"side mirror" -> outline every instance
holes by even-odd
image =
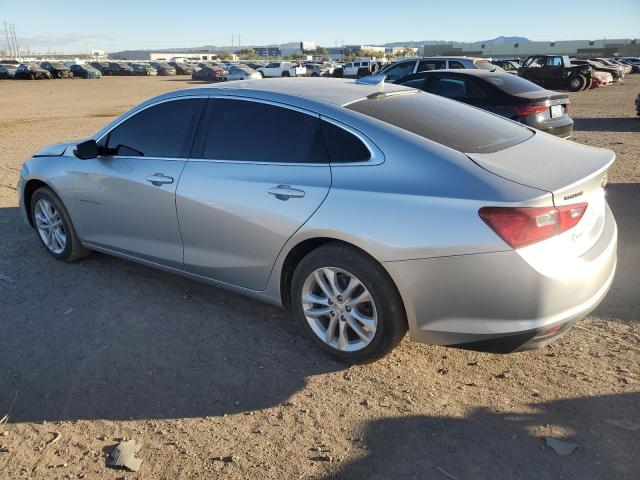
[[[80,159],[90,159],[98,157],[98,148],[97,144],[95,140],[91,139],[78,144],[73,151],[74,155]]]

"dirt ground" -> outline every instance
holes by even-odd
[[[608,197],[620,229],[618,273],[610,293],[600,307],[555,344],[540,350],[500,356],[403,342],[391,355],[373,364],[348,367],[333,360],[314,348],[291,318],[275,308],[205,285],[97,253],[71,266],[56,261],[44,252],[33,231],[21,222],[15,187],[21,162],[39,147],[55,142],[87,136],[126,109],[151,96],[190,84],[178,78],[104,78],[100,80],[0,81],[0,419],[7,413],[9,422],[0,426],[0,478],[175,479],[287,479],[292,478],[395,479],[639,479],[640,475],[640,243],[640,119],[635,117],[632,100],[640,91],[640,74],[621,84],[571,95],[576,141],[613,149],[618,158],[611,170]],[[130,473],[106,468],[105,456],[122,437],[142,442],[140,472]],[[571,456],[558,456],[543,440],[550,435],[579,445]]]

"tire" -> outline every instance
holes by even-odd
[[[568,83],[568,87],[567,87],[569,91],[576,92],[584,89],[587,85],[587,80],[585,76],[581,74],[576,74],[578,75],[573,75],[569,77]]]
[[[265,75],[263,71],[260,71],[260,74],[263,79],[265,78]]]
[[[281,75],[283,77],[290,77],[290,72],[286,71],[283,71]]]
[[[49,187],[42,187],[35,191],[31,199],[30,206],[30,211],[33,224],[39,239],[46,251],[56,259],[66,262],[73,262],[89,255],[91,251],[84,247],[81,243],[77,235],[66,209],[61,201]],[[42,200],[46,202],[54,208],[60,219],[65,237],[65,243],[64,248],[60,251],[56,251],[46,244],[38,227],[40,223],[37,217],[38,202]]]
[[[298,263],[293,274],[291,285],[291,310],[305,332],[314,343],[341,361],[352,362],[372,361],[389,353],[403,338],[407,330],[407,323],[403,303],[395,285],[388,274],[380,264],[358,249],[336,242],[331,242],[321,246],[308,254]],[[345,299],[335,295],[332,303],[313,275],[319,271],[325,281],[329,278],[321,273],[332,269],[341,294],[346,293],[348,283],[353,279],[361,283]],[[373,301],[352,302],[349,308],[349,298],[353,301],[355,297],[363,298],[366,289]],[[311,317],[310,311],[320,309],[333,309],[333,313],[320,315],[315,312]],[[302,300],[303,296],[321,299],[323,303],[307,303]],[[325,341],[326,333],[331,327],[332,318],[333,326],[330,344]],[[347,340],[340,349],[341,338],[339,332],[344,329],[348,333],[344,336]],[[367,339],[361,338],[351,326],[354,322]],[[373,332],[362,322],[355,318],[364,319],[376,328]]]
[[[311,77],[319,77],[319,74],[315,72],[311,74]]]

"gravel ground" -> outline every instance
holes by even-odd
[[[619,157],[611,169],[608,196],[620,227],[619,268],[613,287],[602,305],[555,344],[544,349],[501,356],[403,342],[391,355],[373,364],[348,367],[330,359],[310,344],[290,317],[275,308],[189,280],[99,254],[67,266],[45,254],[32,231],[21,222],[15,188],[22,159],[45,144],[89,135],[122,111],[151,96],[192,83],[178,78],[104,78],[100,80],[0,81],[0,233],[0,420],[6,412],[9,421],[0,427],[0,479],[41,478],[116,479],[126,473],[105,467],[105,456],[120,438],[132,438],[142,443],[140,472],[126,474],[127,479],[247,478],[442,479],[503,478],[640,479],[640,223],[637,216],[640,203],[640,119],[635,118],[633,99],[640,91],[640,74],[622,84],[572,95],[572,115],[576,121],[575,141],[614,149]],[[543,440],[550,435],[579,445],[571,456],[558,456]]]

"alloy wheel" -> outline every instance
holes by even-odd
[[[378,317],[373,297],[361,281],[354,275],[342,269],[331,267],[324,267],[316,270],[309,275],[303,284],[301,296],[302,307],[306,320],[313,331],[323,342],[339,351],[350,352],[358,351],[366,347],[374,338],[378,324]]]
[[[37,230],[46,248],[55,254],[61,254],[65,250],[67,242],[67,237],[62,218],[60,213],[48,200],[41,198],[36,203],[34,211],[34,218]]]

